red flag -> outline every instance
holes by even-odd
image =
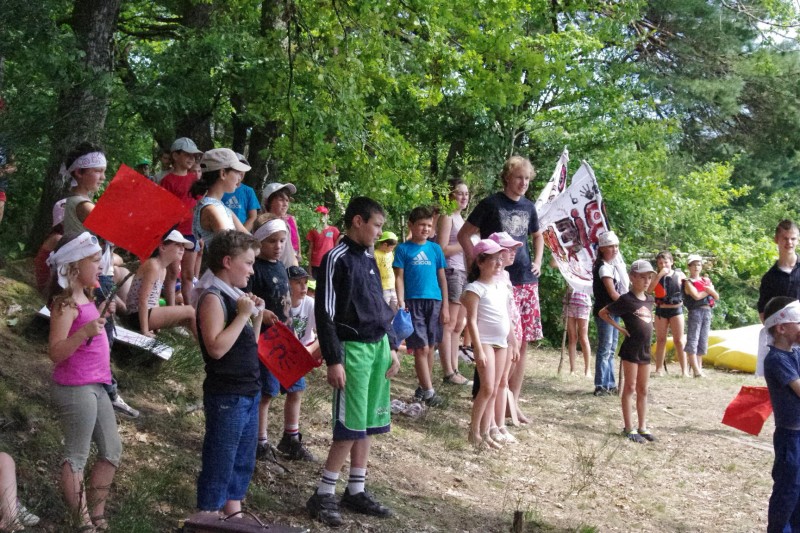
[[[134,170],[123,164],[84,222],[84,226],[93,233],[136,255],[143,261],[149,258],[161,241],[164,235],[187,214],[187,210],[178,198]]]
[[[308,351],[297,338],[291,329],[282,323],[277,322],[260,335],[258,343],[258,354],[261,361],[278,380],[284,389],[288,389],[311,370],[321,365],[321,361],[314,359]]]
[[[772,412],[772,407],[767,387],[759,387],[743,386],[738,394],[728,406],[722,419],[722,423],[756,436],[759,434],[766,420]]]

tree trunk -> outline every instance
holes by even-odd
[[[70,149],[82,141],[98,142],[102,140],[111,86],[111,74],[113,70],[112,38],[116,29],[121,0],[75,0],[69,23],[76,37],[79,50],[85,54],[77,68],[69,87],[59,94],[57,118],[52,131],[49,161],[37,214],[40,223],[35,225],[30,238],[31,249],[36,250],[50,227],[52,205],[68,191],[69,182],[59,175],[59,169]]]

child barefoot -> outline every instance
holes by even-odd
[[[158,303],[167,270],[170,265],[179,265],[186,250],[193,250],[194,244],[185,238],[176,230],[172,230],[158,247],[151,258],[143,262],[137,271],[128,294],[126,305],[129,312],[128,320],[132,327],[149,337],[156,337],[154,332],[162,328],[182,325],[186,327],[197,337],[194,307],[188,306],[168,306],[160,307]]]
[[[110,351],[104,327],[105,323],[91,297],[91,292],[97,284],[100,271],[101,249],[96,238],[86,231],[77,237],[63,244],[51,254],[49,262],[56,272],[57,286],[62,289],[52,300],[49,357],[55,364],[53,375],[52,398],[58,409],[65,439],[65,455],[61,467],[61,485],[67,505],[80,525],[88,531],[106,530],[105,507],[113,477],[119,464],[122,448],[112,404],[102,384],[111,384]],[[83,472],[93,440],[98,450],[86,492]]]
[[[693,372],[694,377],[704,377],[702,370],[702,356],[707,353],[708,343],[708,334],[710,329],[712,314],[712,307],[719,295],[714,288],[713,284],[708,277],[701,277],[703,261],[699,255],[692,254],[687,258],[689,276],[684,282],[684,303],[688,311],[687,328],[687,341],[685,351],[689,365]]]
[[[593,377],[589,369],[591,354],[588,333],[588,320],[592,306],[591,297],[586,293],[578,291],[568,287],[563,300],[563,312],[567,319],[568,347],[570,374],[576,374],[575,363],[577,352],[577,345],[580,341],[584,364],[584,377],[589,378]]]
[[[489,431],[495,415],[498,369],[505,369],[508,352],[508,338],[512,330],[508,310],[509,301],[512,297],[506,282],[500,276],[504,267],[503,248],[497,243],[487,238],[476,243],[473,252],[475,256],[462,297],[462,302],[466,310],[468,327],[472,338],[476,365],[481,385],[473,403],[470,432],[468,439],[473,445],[479,446],[483,445],[497,449],[502,448],[502,444],[491,436]]]
[[[646,424],[648,387],[650,364],[650,347],[653,325],[652,312],[653,298],[645,293],[653,278],[654,270],[651,264],[645,260],[637,260],[632,263],[630,271],[631,290],[600,311],[600,317],[625,336],[620,351],[624,376],[621,402],[624,424],[623,434],[630,440],[637,443],[643,443],[655,441]],[[636,407],[638,419],[638,429],[632,429],[632,406],[634,391],[636,395]],[[620,316],[626,327],[620,327],[611,316]]]
[[[254,309],[263,305],[263,301],[254,295],[241,293],[253,271],[258,241],[249,235],[231,229],[216,235],[208,250],[209,269],[215,274],[214,284],[199,295],[197,306],[198,339],[205,364],[206,378],[203,384],[205,421],[205,433],[202,456],[202,469],[197,482],[197,504],[200,511],[222,512],[228,515],[241,511],[241,500],[245,497],[255,465],[260,393],[257,337],[261,322],[261,313],[253,314]]]

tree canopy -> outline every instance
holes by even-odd
[[[178,136],[192,136],[202,150],[224,145],[246,154],[253,167],[246,180],[258,190],[268,181],[290,181],[299,187],[298,205],[311,206],[324,201],[333,208],[333,222],[351,195],[370,194],[387,206],[391,228],[401,233],[402,216],[416,204],[441,202],[449,177],[464,177],[478,199],[497,187],[496,178],[504,160],[513,153],[529,157],[546,180],[563,147],[594,166],[615,229],[629,258],[668,248],[674,252],[700,252],[710,257],[723,294],[717,320],[736,325],[755,319],[752,307],[757,280],[773,259],[772,230],[780,219],[795,217],[800,165],[800,93],[796,3],[785,0],[705,0],[625,1],[595,0],[401,1],[397,2],[228,0],[45,0],[38,2],[3,0],[3,13],[15,13],[0,22],[0,94],[8,106],[0,116],[0,132],[17,160],[0,237],[0,251],[13,256],[34,250],[48,226],[50,208],[66,187],[56,171],[67,149],[80,140],[101,141],[107,149],[112,173],[120,163],[155,157]],[[560,292],[563,284],[553,271],[545,274],[541,290]],[[543,316],[557,321],[560,298],[553,298]]]

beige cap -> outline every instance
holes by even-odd
[[[218,148],[207,151],[203,154],[200,165],[203,172],[210,172],[229,168],[237,171],[246,172],[250,170],[250,166],[241,162],[235,152],[227,148]]]

